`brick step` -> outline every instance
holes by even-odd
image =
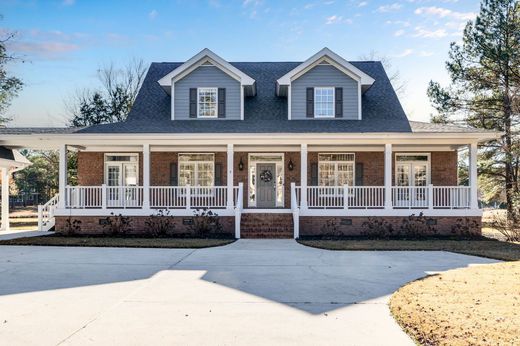
[[[246,214],[241,215],[241,238],[270,238],[285,239],[293,237],[293,223],[292,214],[272,214],[268,213],[256,214]]]
[[[293,237],[293,233],[274,233],[266,232],[268,233],[262,232],[252,232],[250,233],[241,233],[241,238],[248,239],[292,239]]]

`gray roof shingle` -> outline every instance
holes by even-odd
[[[135,104],[126,121],[118,123],[97,125],[85,128],[0,128],[0,134],[54,134],[79,133],[254,133],[377,133],[385,132],[414,133],[443,132],[452,133],[485,132],[480,130],[450,125],[442,125],[409,121],[406,116],[381,63],[374,61],[350,62],[375,79],[374,84],[362,95],[362,120],[336,120],[332,119],[312,120],[288,120],[286,98],[276,96],[276,80],[300,64],[300,62],[235,62],[231,64],[256,80],[257,96],[245,98],[244,120],[170,120],[170,97],[161,87],[157,81],[182,64],[178,62],[168,63],[152,63],[137,97]]]
[[[9,135],[15,135],[38,134],[61,134],[74,133],[82,128],[58,127],[0,127],[0,134]]]
[[[359,132],[411,132],[411,127],[381,63],[368,61],[366,62],[352,62],[352,64],[374,78],[375,82],[370,89],[363,94],[362,101],[363,120],[287,120],[287,99],[276,96],[276,80],[300,64],[300,62],[234,62],[230,63],[256,80],[257,96],[245,98],[244,120],[213,120],[209,121],[185,120],[170,120],[170,97],[160,86],[157,81],[182,63],[152,63],[132,110],[125,122],[93,126],[77,131],[83,133],[277,133],[330,133],[344,132],[348,133]]]

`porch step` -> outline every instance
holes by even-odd
[[[241,216],[241,238],[273,238],[282,239],[293,238],[293,217],[291,213],[284,214],[264,213],[243,213]]]

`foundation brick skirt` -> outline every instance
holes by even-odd
[[[78,234],[87,235],[99,235],[104,233],[103,222],[108,218],[105,216],[57,216],[55,219],[55,232],[66,232],[68,228],[68,219],[71,223],[75,220],[80,221]],[[147,232],[146,220],[150,218],[147,216],[130,216],[130,229],[128,234],[133,235],[145,235]],[[193,218],[189,216],[173,216],[174,234],[190,235],[195,235],[189,228],[188,224]],[[234,232],[235,216],[220,216],[219,220],[223,227],[223,234],[227,235],[234,236]]]
[[[325,236],[329,235],[342,236],[363,236],[364,229],[363,224],[369,220],[369,217],[336,217],[314,216],[300,216],[300,228],[299,232],[301,237],[310,236]],[[461,230],[466,223],[466,220],[471,223],[476,222],[476,227],[469,229],[470,234],[478,236],[481,235],[481,217],[425,217],[430,227],[436,231],[432,235],[448,236],[449,235],[461,235]],[[395,230],[399,228],[406,217],[378,217],[375,219],[383,220],[391,224]]]

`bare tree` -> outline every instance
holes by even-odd
[[[402,79],[401,74],[399,70],[393,66],[391,59],[387,56],[381,54],[376,51],[372,50],[367,54],[362,55],[358,58],[361,60],[370,61],[380,61],[382,64],[395,91],[399,98],[403,98],[405,96],[406,90],[407,81]]]
[[[96,89],[85,89],[77,90],[75,94],[65,101],[65,106],[70,118],[70,124],[76,127],[89,126],[98,124],[109,123],[124,121],[128,115],[135,100],[146,73],[146,68],[143,60],[132,59],[124,68],[117,68],[114,63],[110,63],[103,66],[97,70],[100,87]]]
[[[8,43],[16,36],[16,32],[0,31],[0,126],[2,126],[10,120],[11,118],[5,115],[7,109],[10,105],[13,98],[17,96],[23,85],[22,81],[20,79],[9,74],[7,70],[7,64],[18,58],[8,52],[7,47]],[[0,14],[0,20],[3,18]]]

